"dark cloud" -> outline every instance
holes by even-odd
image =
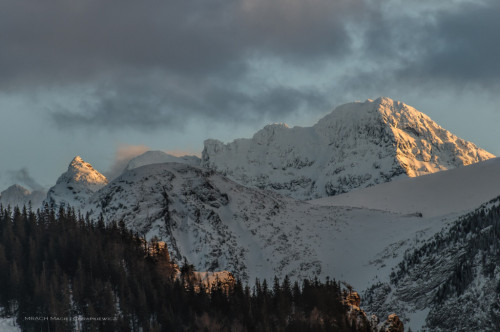
[[[498,79],[500,75],[500,65],[498,60],[500,56],[500,45],[498,41],[498,31],[500,31],[500,3],[496,1],[486,1],[488,2],[467,3],[452,11],[438,13],[435,18],[435,23],[426,32],[427,44],[421,57],[409,65],[407,70],[403,71],[403,75],[409,72],[413,74],[420,73],[420,77],[443,80],[449,83],[463,86],[469,83],[477,84],[483,87],[491,86],[491,84],[498,85]]]
[[[34,0],[21,1],[7,0],[1,2],[0,41],[2,48],[0,52],[0,81],[3,85],[46,84],[50,82],[57,84],[93,79],[97,76],[108,75],[131,68],[139,70],[156,70],[183,75],[204,75],[240,69],[247,56],[258,54],[266,54],[308,59],[343,55],[349,49],[350,39],[344,27],[346,16],[356,12],[354,8],[361,5],[361,0],[313,0],[306,3],[296,0],[254,0],[176,1],[172,0],[158,1],[111,0],[103,2],[98,0],[78,1],[48,0],[42,3]]]
[[[495,42],[500,26],[500,3],[491,0],[475,3],[458,1],[453,7],[439,8],[427,2],[415,10],[404,8],[402,2],[385,0],[223,0],[163,1],[107,0],[68,1],[62,0],[28,1],[6,0],[0,2],[0,46],[0,86],[3,90],[47,87],[57,92],[69,87],[84,87],[90,94],[75,96],[77,108],[62,104],[47,108],[52,120],[61,128],[71,127],[134,128],[144,130],[155,128],[180,128],[192,118],[222,121],[242,120],[247,121],[277,120],[306,109],[312,112],[326,112],[332,100],[345,99],[345,95],[362,98],[414,89],[424,90],[444,86],[450,89],[460,89],[469,84],[492,89],[498,85],[500,46]],[[255,63],[275,60],[283,65],[283,69],[317,72],[320,76],[330,75],[329,68],[352,68],[348,70],[333,70],[330,86],[312,85],[299,89],[300,77],[294,82],[281,81],[279,73],[273,81],[257,82],[265,73],[255,73]]]
[[[7,171],[8,177],[9,177],[12,184],[18,184],[24,186],[25,186],[32,191],[37,190],[42,190],[44,189],[42,185],[41,185],[35,180],[32,177],[29,173],[27,169],[28,168],[21,168],[21,169],[14,171]]]
[[[352,51],[352,37],[347,24],[362,16],[365,0],[241,0],[187,1],[167,0],[163,1],[107,0],[68,1],[62,0],[28,1],[7,0],[0,2],[0,12],[4,14],[0,23],[0,88],[20,90],[46,88],[56,92],[72,86],[76,89],[81,86],[94,91],[92,95],[74,97],[83,100],[78,108],[71,108],[67,105],[50,106],[48,110],[53,120],[62,127],[95,125],[118,128],[124,125],[143,129],[161,126],[178,127],[190,117],[237,119],[259,119],[272,113],[278,115],[291,113],[305,106],[322,105],[325,98],[316,93],[291,88],[287,82],[278,82],[266,88],[252,81],[249,63],[266,59],[277,59],[293,66],[306,67],[343,59]],[[291,96],[285,96],[283,92],[290,92]]]
[[[299,89],[280,86],[272,86],[253,93],[240,91],[229,86],[212,84],[198,85],[194,86],[187,82],[182,86],[173,87],[168,83],[153,83],[148,89],[145,84],[134,89],[136,82],[116,85],[111,90],[99,89],[76,110],[70,111],[61,106],[57,109],[52,111],[52,118],[60,128],[71,128],[79,126],[86,126],[99,127],[107,129],[121,129],[125,127],[131,127],[143,129],[167,128],[178,130],[192,117],[199,119],[230,122],[237,121],[260,121],[264,118],[274,121],[281,119],[286,115],[301,111],[305,109],[322,110],[329,107],[328,102],[324,95],[312,88],[303,88]]]
[[[498,61],[500,54],[500,45],[496,42],[500,24],[500,3],[496,1],[473,2],[458,3],[452,8],[425,11],[417,15],[410,12],[399,15],[389,11],[371,11],[376,14],[370,18],[370,27],[365,35],[364,50],[380,66],[354,74],[351,78],[352,82],[366,86],[375,85],[389,85],[395,88],[403,86],[423,90],[439,88],[459,91],[465,87],[478,87],[496,93],[500,76],[500,65]],[[367,80],[367,72],[373,78]]]

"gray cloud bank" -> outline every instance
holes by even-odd
[[[61,127],[87,126],[111,129],[126,126],[142,129],[175,127],[191,118],[230,121],[238,120],[257,121],[263,117],[276,118],[302,111],[324,112],[332,106],[332,94],[375,91],[377,86],[384,85],[397,89],[416,85],[429,86],[445,82],[449,88],[461,88],[467,83],[492,89],[500,74],[498,62],[500,47],[494,40],[500,28],[500,4],[494,1],[477,3],[458,2],[452,8],[421,11],[401,10],[405,4],[396,5],[389,1],[351,0],[278,0],[152,1],[114,0],[65,1],[61,0],[34,1],[5,0],[0,3],[0,12],[5,14],[0,21],[0,86],[4,91],[25,89],[81,87],[92,93],[81,97],[76,108],[60,105],[50,109],[51,118]],[[280,79],[279,72],[275,80],[261,82],[262,74],[253,64],[270,59],[282,63],[284,70],[305,70],[329,76],[328,68],[353,68],[346,73],[332,76],[330,85],[311,84],[306,86]]]

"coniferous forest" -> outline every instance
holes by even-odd
[[[55,211],[46,207],[42,210],[0,208],[0,316],[14,316],[22,331],[274,331],[368,331],[367,324],[348,318],[345,300],[348,295],[336,281],[328,280],[323,283],[317,280],[291,283],[287,277],[282,281],[275,279],[271,285],[265,280],[248,287],[238,280],[229,288],[218,285],[207,290],[200,282],[190,277],[194,267],[185,265],[178,269],[170,259],[167,249],[154,240],[148,242],[125,228],[124,223],[113,223],[106,225],[102,219],[94,222],[70,209]]]

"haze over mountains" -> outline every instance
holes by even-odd
[[[150,151],[130,161],[121,175],[110,181],[81,158],[77,156],[46,195],[45,203],[56,206],[73,206],[95,219],[103,218],[105,222],[124,221],[127,227],[148,238],[157,237],[166,242],[172,257],[179,262],[186,260],[201,272],[227,270],[247,282],[257,278],[289,277],[295,280],[312,277],[324,278],[328,276],[347,281],[360,291],[374,289],[379,291],[370,293],[370,309],[382,313],[392,308],[389,299],[396,301],[398,312],[414,330],[427,324],[430,329],[439,328],[426,321],[428,307],[437,305],[432,297],[426,299],[428,306],[409,304],[397,293],[383,292],[395,284],[391,275],[412,251],[424,246],[438,233],[450,230],[459,216],[471,211],[500,195],[500,161],[491,154],[443,129],[424,114],[407,105],[385,98],[342,105],[311,127],[288,127],[283,124],[268,125],[249,139],[240,139],[228,144],[207,139],[201,161],[193,156],[176,157],[157,151]],[[1,195],[0,200],[26,196],[21,188],[16,188],[16,194]],[[407,282],[416,276],[400,273]],[[479,282],[471,291],[482,289]],[[464,239],[464,248],[470,244]]]

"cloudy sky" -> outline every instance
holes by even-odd
[[[500,3],[496,0],[213,0],[149,0],[145,1],[127,0],[0,0],[0,189],[13,182],[23,182],[33,188],[52,185],[75,155],[79,155],[103,172],[109,171],[119,160],[148,149],[193,153],[200,153],[205,138],[216,138],[226,141],[250,136],[268,122],[285,122],[291,125],[311,125],[335,107],[346,102],[387,96],[414,106],[457,135],[500,156],[500,41]]]

